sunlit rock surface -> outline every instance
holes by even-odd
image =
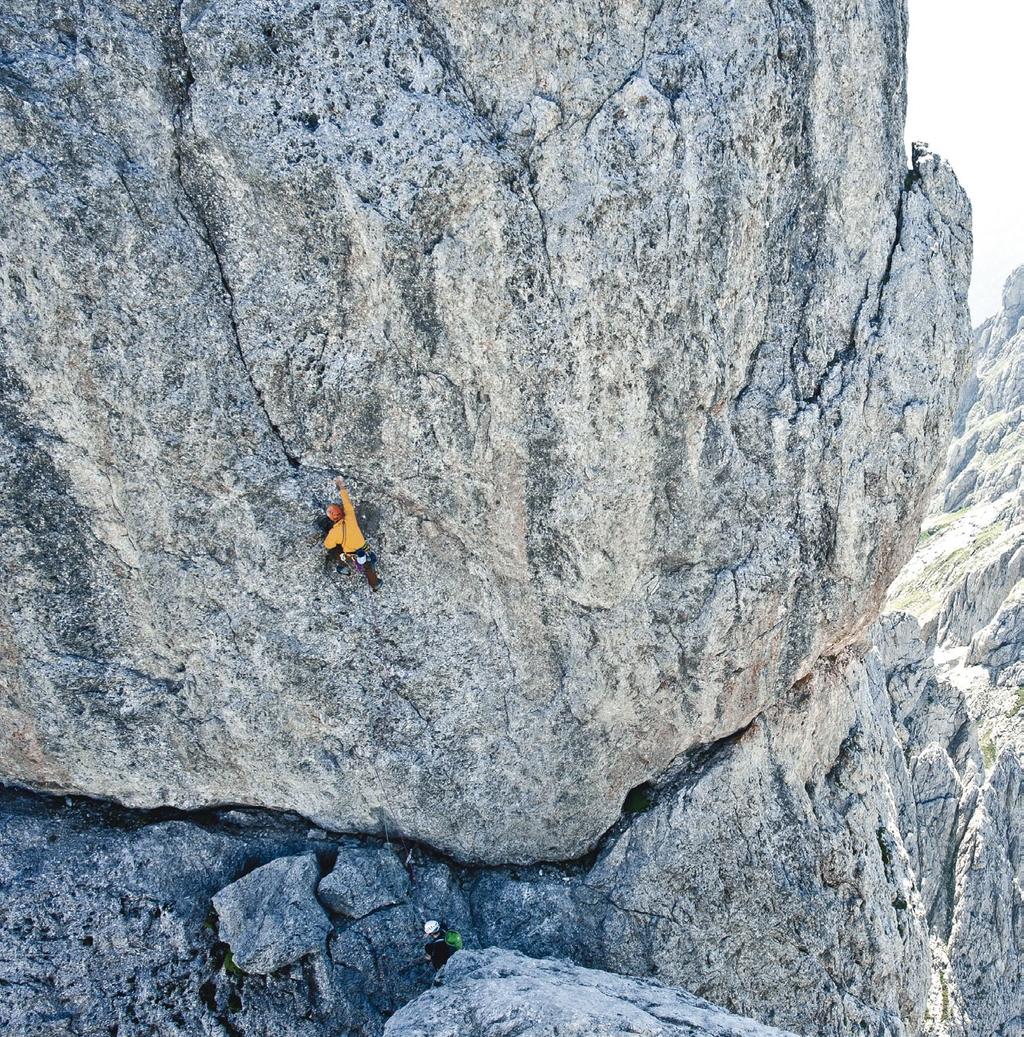
[[[366,1037],[428,1025],[436,1004],[461,1004],[469,1033],[502,1028],[755,1034],[770,1026],[817,1037],[1009,1036],[1018,1007],[1019,768],[974,721],[975,699],[931,660],[949,637],[989,674],[1017,672],[1013,487],[1014,287],[967,390],[969,207],[948,166],[923,147],[903,156],[905,14],[902,3],[754,3],[488,4],[459,2],[86,3],[71,11],[15,0],[0,15],[0,250],[0,570],[0,777],[50,794],[3,792],[0,1023],[5,1032]],[[951,432],[960,437],[940,492],[942,512],[971,523],[970,569],[896,588],[893,599],[916,614],[876,619],[892,579],[908,559]],[[380,594],[325,567],[316,518],[344,471],[385,577]],[[457,956],[438,991],[421,949],[424,919],[442,918],[490,957]],[[121,802],[131,809],[62,799],[65,792]]]
[[[963,377],[969,237],[967,203],[946,165],[923,152],[908,173],[903,151],[905,13],[901,4],[869,0],[853,19],[845,6],[628,2],[617,6],[436,3],[90,3],[68,11],[14,0],[0,17],[4,52],[0,415],[3,435],[0,767],[15,781],[145,806],[241,803],[296,810],[333,829],[409,835],[467,860],[524,861],[580,855],[615,821],[628,789],[666,772],[685,750],[737,733],[866,628],[910,549]],[[386,578],[381,594],[324,571],[315,519],[338,470],[346,472]]]
[[[440,987],[422,995],[391,1019],[383,1032],[389,1037],[495,1037],[511,1032],[539,1037],[552,1033],[580,1037],[617,1037],[641,1033],[659,1037],[794,1037],[731,1014],[683,992],[660,984],[580,968],[565,962],[533,959],[508,951],[494,949],[457,955],[443,970]]]
[[[915,613],[934,640],[940,670],[965,693],[978,723],[991,767],[1000,748],[1010,746],[1024,752],[1024,508],[1021,495],[1024,454],[1024,266],[1009,277],[1003,292],[1003,309],[974,332],[975,368],[967,385],[945,471],[927,515],[917,550],[890,592],[890,606]]]

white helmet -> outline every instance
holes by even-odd
[[[438,921],[434,920],[428,920],[424,926],[424,933],[428,936],[432,936],[440,932],[441,927]]]

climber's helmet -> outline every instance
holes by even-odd
[[[327,506],[326,513],[329,519],[333,522],[339,521],[343,516],[343,510],[340,505],[332,503]]]
[[[428,920],[424,926],[424,932],[426,936],[431,937],[435,936],[440,933],[441,927],[438,921],[434,920]]]

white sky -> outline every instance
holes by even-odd
[[[1024,76],[1021,59],[1021,43],[1024,38],[1024,4],[1017,0],[909,0],[909,20],[907,141],[922,140],[951,162],[972,200],[974,216],[975,265],[971,293],[972,322],[976,326],[1000,309],[1002,285],[1013,269],[1024,263]]]

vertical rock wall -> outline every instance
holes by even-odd
[[[617,5],[345,2],[271,4],[90,2],[67,12],[24,0],[4,7],[2,228],[3,472],[2,770],[10,780],[146,806],[245,803],[298,810],[339,830],[404,832],[470,860],[527,860],[580,854],[614,821],[628,788],[664,772],[682,752],[738,731],[866,627],[909,549],[963,371],[968,207],[948,168],[927,154],[907,173],[902,150],[905,15],[902,3],[638,2]],[[387,581],[377,597],[322,571],[315,518],[337,469],[347,472]]]

